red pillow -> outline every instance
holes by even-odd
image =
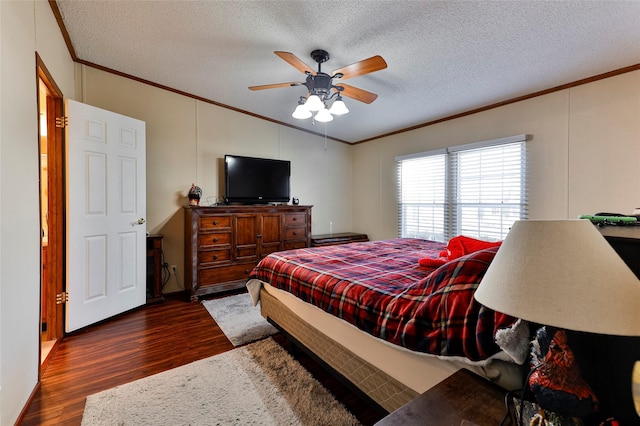
[[[425,258],[419,259],[419,265],[425,267],[432,268],[436,268],[443,265],[448,262],[448,259],[444,257],[440,257],[438,258]]]
[[[484,241],[461,235],[462,236],[456,236],[449,240],[446,250],[441,251],[439,258],[425,258],[419,259],[419,263],[421,266],[433,268],[441,266],[447,262],[458,258],[468,254],[492,247],[500,246],[502,242],[500,241],[494,242]]]
[[[455,237],[450,240],[447,246],[447,257],[451,260],[458,258],[464,255],[488,248],[500,246],[502,242],[500,241],[494,242],[484,241],[461,235]]]

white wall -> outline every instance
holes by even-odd
[[[166,263],[177,266],[177,281],[172,276],[164,292],[178,291],[183,285],[183,206],[188,203],[187,192],[193,182],[203,189],[201,204],[206,206],[208,197],[222,197],[225,192],[221,189],[223,168],[221,161],[225,154],[233,154],[291,160],[292,167],[291,186],[293,196],[299,198],[301,204],[312,205],[312,233],[328,233],[330,222],[335,233],[352,229],[351,146],[328,140],[326,146],[323,138],[171,92],[82,65],[81,70],[81,102],[144,120],[147,126],[147,231],[164,235],[163,246]]]
[[[395,172],[395,156],[525,133],[534,136],[529,145],[529,217],[533,219],[565,219],[603,211],[631,213],[634,208],[640,206],[640,70],[606,79],[408,132],[354,146],[354,222],[374,240],[397,237],[397,206]]]
[[[568,200],[570,216],[597,211],[618,211],[629,213],[636,207],[640,207],[640,70],[572,89],[571,94],[571,108],[569,122],[569,175]]]
[[[0,424],[9,425],[14,423],[25,405],[37,382],[39,361],[40,295],[40,241],[38,165],[38,133],[36,51],[38,52],[58,85],[66,96],[73,96],[74,85],[73,66],[49,4],[44,1],[0,1],[0,236]]]

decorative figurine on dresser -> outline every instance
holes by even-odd
[[[202,189],[194,184],[193,182],[192,185],[188,193],[189,204],[193,206],[198,206],[200,203],[200,199],[202,195]]]

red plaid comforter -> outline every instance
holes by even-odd
[[[425,257],[437,258],[445,243],[416,239],[393,239],[316,248],[309,248],[273,253],[263,259],[251,273],[249,278],[256,278],[295,295],[299,298],[351,323],[372,335],[408,349],[443,356],[462,356],[474,361],[484,360],[501,350],[494,341],[495,331],[508,327],[515,322],[514,318],[492,311],[475,301],[473,294],[498,248],[493,248],[474,253],[452,261],[435,270],[420,266],[418,260]]]

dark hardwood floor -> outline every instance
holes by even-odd
[[[87,328],[64,338],[51,358],[43,375],[41,384],[23,418],[22,425],[80,425],[87,396],[116,386],[230,350],[234,348],[201,303],[191,303],[175,296],[169,296],[163,303],[148,305]],[[295,351],[293,355],[365,425],[373,424],[382,416],[367,405],[301,351]],[[285,347],[285,338],[276,334],[275,340]]]

